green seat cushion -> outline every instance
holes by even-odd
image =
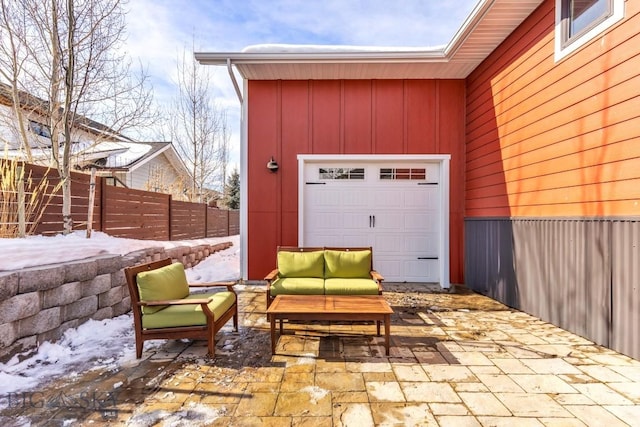
[[[280,277],[291,278],[301,277],[306,278],[324,278],[324,256],[323,251],[299,252],[279,251],[277,255],[277,264]]]
[[[141,272],[136,275],[136,279],[141,301],[151,301],[181,299],[189,295],[189,288],[183,264],[179,263],[173,263],[173,264],[149,271]],[[143,314],[149,314],[154,313],[164,308],[166,306],[155,306],[153,307],[143,307]]]
[[[325,280],[325,295],[378,295],[378,285],[373,279],[351,278],[334,278]]]
[[[320,295],[324,294],[324,279],[318,278],[279,278],[272,283],[270,287],[270,292],[271,296],[282,295]]]
[[[350,251],[325,250],[325,278],[370,278],[371,259],[372,255],[370,250]]]
[[[144,314],[142,317],[142,328],[149,329],[164,328],[201,325],[207,325],[206,317],[200,304],[187,305],[172,305],[151,314]],[[218,292],[218,293],[190,295],[183,299],[205,299],[211,297],[212,301],[207,305],[214,314],[214,320],[219,319],[228,309],[232,307],[236,300],[235,294],[228,291]]]

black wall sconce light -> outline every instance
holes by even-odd
[[[269,170],[274,173],[278,171],[279,167],[278,163],[274,160],[273,155],[270,160],[266,165]]]

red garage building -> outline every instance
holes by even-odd
[[[627,326],[640,323],[640,106],[640,2],[617,0],[568,1],[564,0],[481,0],[449,44],[442,49],[424,51],[250,50],[244,52],[195,54],[200,63],[234,66],[244,80],[242,155],[241,161],[243,278],[260,279],[274,266],[276,245],[373,245],[376,267],[389,281],[459,283],[634,357],[640,357],[640,337]]]

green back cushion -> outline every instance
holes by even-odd
[[[324,278],[324,258],[323,251],[299,252],[279,251],[277,255],[277,264],[280,276],[286,278],[299,277]]]
[[[189,294],[189,289],[183,264],[179,263],[173,263],[173,264],[149,271],[142,272],[137,274],[137,284],[141,301],[150,301],[180,299],[187,297]],[[164,308],[166,306],[155,306],[153,307],[143,307],[143,314],[149,314],[154,313]]]
[[[324,254],[325,258],[325,278],[367,278],[370,276],[371,260],[372,255],[370,250],[356,251],[348,251],[326,250]]]

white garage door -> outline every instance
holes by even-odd
[[[441,163],[437,162],[373,162],[334,161],[303,164],[304,178],[302,182],[303,218],[302,240],[305,246],[373,246],[374,266],[384,277],[386,281],[399,282],[440,282],[443,217],[440,176]]]

